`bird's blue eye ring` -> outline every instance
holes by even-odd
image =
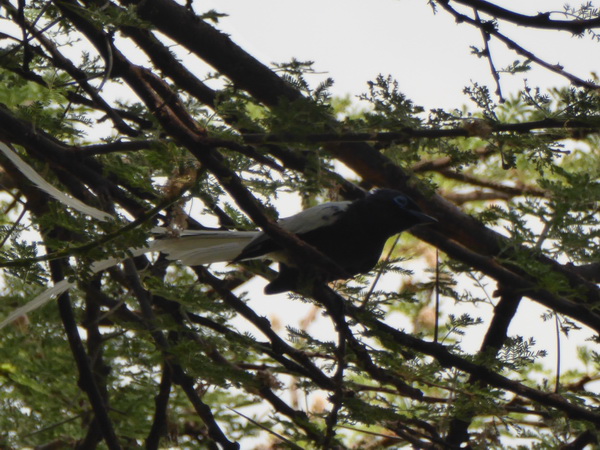
[[[392,200],[399,206],[403,208],[407,206],[408,204],[408,199],[404,196],[397,196]]]

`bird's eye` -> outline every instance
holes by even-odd
[[[394,198],[394,202],[399,206],[402,208],[404,208],[408,205],[408,201],[406,197],[404,196],[397,196]]]

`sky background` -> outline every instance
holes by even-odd
[[[320,74],[314,76],[315,82],[329,76],[336,80],[332,91],[336,96],[357,95],[367,91],[366,82],[381,74],[390,74],[399,81],[401,90],[418,104],[427,107],[459,107],[468,101],[461,91],[471,80],[494,88],[487,61],[471,55],[470,45],[483,46],[479,31],[467,24],[457,24],[449,14],[441,9],[435,15],[426,0],[307,0],[300,2],[281,0],[205,0],[193,3],[197,14],[213,9],[230,15],[221,19],[217,27],[230,35],[235,42],[265,64],[286,62],[293,59],[315,61],[314,67]],[[549,63],[559,63],[586,80],[597,67],[598,47],[591,37],[573,38],[569,32],[533,30],[502,23],[500,30]],[[494,2],[522,13],[535,15],[540,11],[562,11],[564,2],[552,0],[526,0]],[[530,84],[548,87],[567,83],[563,78],[544,70],[535,70],[525,75]],[[497,68],[506,67],[516,59],[524,59],[506,49],[504,44],[492,41],[490,45]],[[504,75],[502,79],[503,90],[508,94],[523,87],[523,77]],[[552,18],[565,19],[558,14]]]

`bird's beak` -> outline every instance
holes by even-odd
[[[425,224],[431,224],[436,223],[439,221],[433,217],[423,213],[419,211],[413,211],[415,210],[409,212],[416,220],[416,224],[418,225]]]

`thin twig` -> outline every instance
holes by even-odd
[[[533,53],[518,44],[514,41],[498,31],[495,27],[490,24],[484,23],[480,23],[476,20],[457,11],[449,5],[449,1],[439,1],[439,4],[457,19],[457,21],[466,22],[478,28],[485,27],[486,32],[493,36],[505,44],[510,49],[543,67],[566,78],[574,85],[591,89],[600,89],[600,85],[585,80],[564,70],[562,66],[558,64],[551,64],[540,58]]]
[[[435,315],[434,338],[434,342],[437,343],[438,341],[439,325],[440,303],[440,284],[439,261],[439,251],[436,247],[436,258],[435,281]]]
[[[394,241],[387,255],[380,263],[381,265],[377,272],[368,292],[361,303],[360,308],[364,309],[366,306],[370,298],[373,293],[375,288],[383,274],[384,268],[387,263],[390,259],[396,246],[399,241],[401,235],[399,234]]]
[[[16,229],[26,213],[28,209],[28,205],[25,205],[19,216],[13,224],[0,243],[0,249],[2,249],[7,241]]]
[[[556,360],[556,375],[555,388],[554,392],[558,394],[560,386],[561,368],[561,349],[560,328],[559,319],[558,315],[555,310],[554,314],[555,320],[556,342],[557,355]]]
[[[344,383],[344,372],[347,364],[346,359],[346,340],[345,333],[341,330],[338,329],[338,345],[336,351],[337,368],[332,380],[337,384],[333,396],[329,397],[332,404],[331,410],[325,419],[326,427],[325,440],[322,447],[326,448],[333,447],[332,442],[335,437],[335,428],[337,425],[339,412],[343,404],[345,384]]]
[[[256,426],[260,428],[279,439],[287,444],[292,448],[298,450],[303,450],[303,448],[297,445],[293,442],[280,434],[274,431],[255,420],[234,409],[229,407],[227,408],[250,422]]]
[[[485,29],[482,25],[479,27],[483,38],[485,55],[490,67],[491,74],[495,81],[496,85],[496,89],[495,93],[498,95],[500,103],[504,103],[505,99],[503,98],[500,81],[500,75],[496,69],[492,57],[489,42],[491,38],[489,33]],[[482,24],[480,17],[477,9],[473,8],[474,13],[476,21],[480,24]]]

